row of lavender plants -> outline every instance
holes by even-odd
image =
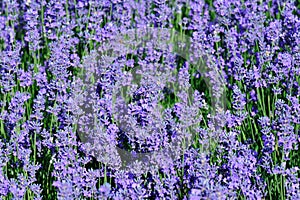
[[[298,147],[300,140],[300,108],[299,104],[300,82],[300,3],[296,0],[230,0],[85,0],[1,0],[0,5],[0,148],[0,199],[193,199],[300,199],[300,154]],[[225,106],[212,116],[213,103],[206,79],[211,81],[212,89],[218,94],[222,87],[214,82],[216,74],[195,72],[193,65],[183,58],[170,53],[151,48],[138,49],[134,52],[118,58],[107,67],[105,75],[97,85],[99,121],[108,140],[129,152],[151,152],[161,148],[176,137],[175,124],[179,122],[186,124],[197,121],[196,133],[192,143],[178,159],[170,160],[156,170],[135,173],[112,167],[98,160],[96,156],[88,153],[87,147],[79,136],[75,108],[74,92],[82,89],[78,81],[91,52],[100,48],[103,43],[128,30],[139,29],[144,27],[165,28],[189,37],[193,51],[205,52],[211,59],[207,67],[216,69],[224,80]],[[160,134],[154,134],[143,143],[139,139],[140,135],[130,136],[120,129],[110,114],[111,108],[110,90],[114,85],[126,83],[125,72],[139,65],[143,67],[143,74],[149,78],[132,93],[129,110],[136,122],[133,128],[146,129],[149,124],[163,122]],[[190,85],[196,92],[192,109],[185,109],[179,99],[184,99],[185,94],[176,94],[166,87],[163,93],[167,97],[160,101],[149,97],[160,89],[149,82],[160,82],[160,78],[150,77],[155,62],[179,73],[180,85]],[[164,109],[164,116],[148,117],[153,101],[159,101]]]

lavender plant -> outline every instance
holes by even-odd
[[[63,0],[2,0],[0,4],[0,180],[0,199],[213,199],[300,199],[299,145],[300,139],[299,119],[300,5],[297,0],[273,1],[178,0],[166,1],[147,0],[106,1],[86,0],[67,1]],[[145,38],[142,30],[167,30],[169,40],[157,37],[153,32]],[[179,151],[169,148],[174,140],[185,147]],[[93,107],[93,116],[78,117],[88,110]],[[186,144],[180,137],[187,139],[188,134],[193,136]],[[98,122],[93,125],[94,131],[88,129],[91,122]]]

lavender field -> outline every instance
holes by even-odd
[[[2,200],[32,199],[61,200],[94,199],[130,200],[141,199],[199,200],[206,199],[241,199],[300,200],[300,83],[300,1],[295,0],[130,0],[0,0],[0,185],[0,196]]]

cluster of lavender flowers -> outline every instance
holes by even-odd
[[[1,0],[0,5],[0,186],[0,199],[205,199],[300,199],[300,155],[298,147],[300,140],[300,77],[300,2],[295,0],[277,1],[227,0],[175,0],[171,1],[143,0],[78,0],[74,1],[60,0]],[[109,65],[101,65],[92,55],[102,50],[107,41],[112,41],[126,31],[148,28],[167,28],[191,39],[185,48],[194,55],[179,56],[173,53],[151,47],[153,41],[113,60],[108,59]],[[191,125],[193,134],[192,141],[176,159],[170,155],[156,168],[146,171],[136,165],[134,172],[106,164],[113,162],[120,164],[114,147],[124,150],[133,158],[138,154],[154,153],[170,144],[181,132],[187,133]],[[85,126],[88,122],[88,118],[77,119],[82,113],[83,105],[92,105],[97,117],[97,134],[81,135],[86,132],[94,133]],[[96,71],[101,78],[90,88],[83,88],[82,75],[86,69]],[[195,62],[202,55],[209,55],[206,65],[207,71],[197,71]],[[226,105],[216,106],[214,97],[221,100]],[[102,149],[106,154],[97,154],[95,147]],[[89,94],[91,98],[89,102],[82,100]],[[119,51],[122,51],[122,41],[119,41]],[[191,88],[193,92],[190,96],[187,88]],[[158,162],[163,158],[156,156]],[[92,63],[88,69],[86,63]]]

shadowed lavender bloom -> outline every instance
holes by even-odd
[[[6,196],[8,194],[9,190],[9,180],[7,176],[3,172],[3,171],[4,170],[0,170],[0,193],[2,196]],[[8,149],[5,147],[5,143],[1,141],[3,140],[1,138],[0,143],[0,165],[1,169],[3,169],[4,165],[5,167],[9,161],[8,155],[9,155]]]
[[[250,95],[251,100],[255,102],[257,101],[257,96],[255,90],[251,90]]]
[[[29,50],[35,52],[35,51],[40,49],[41,48],[40,44],[41,34],[42,31],[40,26],[39,17],[38,11],[41,9],[41,6],[39,2],[34,1],[30,1],[30,7],[26,9],[24,16],[24,21],[27,23],[24,28],[26,31],[24,38],[25,41],[29,43]]]
[[[299,194],[300,188],[300,179],[297,174],[298,170],[299,172],[299,167],[294,167],[290,169],[287,169],[285,173],[287,177],[287,180],[285,182],[285,187],[287,191],[286,192],[286,197],[289,199],[299,199],[300,197],[300,192]]]
[[[58,194],[58,199],[71,199],[69,200],[76,198],[76,196],[74,196],[73,190],[72,183],[64,181],[60,182],[56,181],[53,184],[53,186],[58,187],[60,192],[59,196]]]
[[[300,52],[297,52],[293,54],[293,62],[295,66],[296,64],[296,68],[299,68],[300,66]],[[296,72],[298,72],[297,75],[299,75],[299,70]]]
[[[59,3],[56,1],[51,1],[53,0],[49,1],[45,4],[44,18],[45,22],[44,21],[45,26],[45,30],[43,30],[49,40],[58,40],[58,36],[57,34],[61,33],[62,30],[65,25],[68,24],[68,19],[66,16],[66,11],[65,9],[66,1],[62,0],[59,1]]]
[[[16,93],[9,104],[8,108],[9,112],[6,116],[5,120],[9,123],[15,125],[18,121],[22,119],[25,112],[24,104],[30,97],[31,96],[30,93],[26,92],[23,93],[18,91]],[[13,130],[8,130],[11,131]]]
[[[11,91],[14,86],[16,86],[16,84],[14,78],[16,72],[17,74],[17,68],[18,66],[21,62],[21,44],[18,41],[14,47],[10,46],[6,47],[6,49],[0,52],[0,57],[2,58],[0,62],[1,84],[1,94],[5,94]]]
[[[265,29],[266,33],[265,32],[266,36],[267,40],[268,40],[272,43],[274,44],[278,44],[279,40],[280,33],[282,32],[281,25],[281,21],[277,20],[275,20],[268,25],[270,26]]]
[[[222,175],[219,175],[213,172],[217,170],[217,166],[209,164],[209,156],[202,153],[202,154],[194,150],[190,150],[186,153],[187,157],[185,161],[187,169],[185,176],[186,183],[190,189],[189,199],[220,199],[229,198],[235,196],[233,192],[228,188],[223,186],[221,182],[223,178]]]
[[[272,130],[270,126],[271,124],[271,122],[269,118],[267,117],[260,117],[258,121],[261,127],[263,146],[262,152],[262,156],[258,162],[258,165],[263,167],[268,173],[272,173],[271,172],[273,166],[273,162],[271,156],[275,149],[275,137],[273,133],[270,131]]]
[[[17,0],[3,0],[5,1],[2,1],[0,12],[2,21],[1,19],[0,21],[1,23],[0,28],[2,25],[2,29],[0,32],[0,37],[4,42],[4,46],[9,46],[13,44],[15,39],[16,32],[14,31],[15,27],[18,27],[19,23],[18,17],[20,14],[19,4]]]
[[[9,184],[10,188],[9,190],[12,195],[13,195],[14,199],[19,200],[23,199],[25,197],[25,193],[26,191],[23,185],[19,185],[17,181],[14,179],[10,179]]]
[[[298,148],[298,137],[299,137],[295,132],[295,127],[292,125],[293,121],[292,122],[293,118],[291,111],[292,110],[290,106],[286,104],[283,100],[279,99],[275,104],[275,117],[274,125],[276,125],[277,134],[278,138],[278,146],[283,147],[284,159],[285,160],[289,160],[288,156],[290,151]]]
[[[20,82],[20,86],[23,87],[32,85],[33,81],[32,83],[32,71],[25,72],[24,70],[18,70],[17,74],[19,74],[16,76],[20,77],[18,79]]]
[[[103,198],[108,197],[109,192],[110,194],[111,189],[111,185],[108,183],[106,183],[99,188],[99,193],[100,191],[103,196]]]
[[[246,95],[241,92],[237,85],[234,85],[233,88],[234,95],[233,96],[233,108],[238,111],[243,110],[244,110],[246,103]]]

